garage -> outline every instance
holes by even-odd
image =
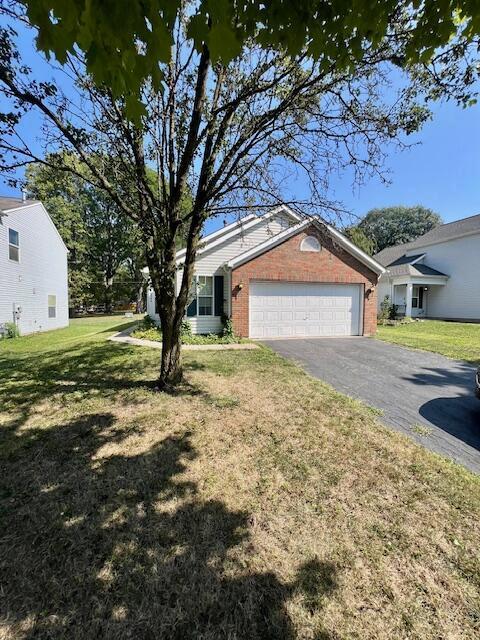
[[[362,285],[354,284],[335,284],[280,282],[258,282],[250,282],[249,306],[250,310],[250,338],[347,336],[361,334],[361,295]]]

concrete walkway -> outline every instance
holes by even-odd
[[[257,349],[258,345],[254,343],[226,343],[228,344],[182,345],[182,350],[189,351],[208,351],[241,350]],[[162,343],[157,341],[135,338],[130,335],[137,327],[133,326],[108,338],[110,341],[128,344],[132,345],[148,347],[156,349],[162,349]]]
[[[438,354],[409,349],[370,338],[320,338],[311,339],[269,340],[265,344],[284,356],[296,361],[312,375],[329,383],[341,392],[364,401],[368,404],[384,411],[381,421],[408,435],[426,447],[464,465],[476,473],[480,473],[480,402],[473,394],[475,368],[464,362],[452,360]]]

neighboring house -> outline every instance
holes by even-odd
[[[394,304],[398,305],[398,314],[410,317],[424,317],[442,319],[480,321],[480,214],[460,220],[438,226],[412,242],[384,249],[373,257],[388,270],[380,277],[378,289],[378,305],[388,294]]]
[[[186,314],[195,333],[221,332],[222,326],[221,315],[231,317],[235,332],[242,337],[258,338],[369,335],[375,333],[377,312],[376,289],[378,276],[385,270],[381,265],[353,244],[337,230],[315,218],[301,217],[284,205],[261,216],[250,215],[203,238],[195,264],[195,292]],[[147,300],[147,313],[158,322],[154,292],[149,288]],[[177,252],[177,291],[180,285],[185,249]]]
[[[0,197],[0,332],[7,322],[15,322],[22,335],[68,326],[68,296],[67,249],[54,224],[41,202],[14,198]]]

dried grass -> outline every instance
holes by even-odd
[[[34,638],[194,638],[331,640],[341,638],[477,639],[480,621],[479,541],[480,485],[478,478],[379,425],[372,410],[333,391],[267,350],[186,354],[186,384],[174,395],[156,394],[144,380],[154,378],[157,354],[91,339],[84,344],[30,357],[12,383],[6,375],[0,383],[6,408],[2,418],[0,449],[2,539],[0,545],[2,640]],[[0,362],[11,372],[15,353]]]

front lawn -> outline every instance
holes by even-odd
[[[442,321],[427,320],[394,326],[377,326],[377,337],[382,340],[410,347],[439,353],[454,359],[467,361],[473,364],[480,364],[480,324],[448,322]]]
[[[402,436],[379,425],[372,410],[332,390],[267,349],[185,353],[186,381],[174,395],[158,394],[148,382],[156,377],[159,351],[105,341],[116,328],[115,322],[98,331],[88,331],[80,320],[69,329],[0,344],[0,596],[2,640],[34,638],[96,639],[115,638],[293,640],[477,638],[480,615],[480,581],[478,526],[480,515],[480,478],[432,454]]]

